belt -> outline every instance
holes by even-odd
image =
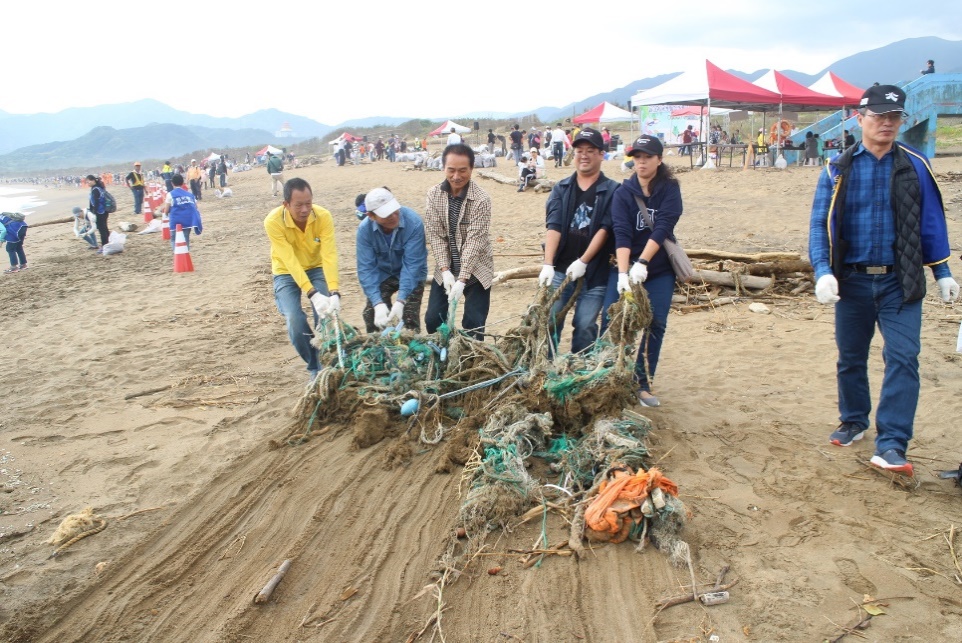
[[[857,272],[872,275],[882,275],[890,273],[894,271],[894,266],[890,265],[879,265],[857,264],[846,264],[846,267],[851,269]]]

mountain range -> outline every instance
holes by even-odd
[[[126,162],[135,157],[158,158],[181,155],[194,150],[263,145],[269,143],[280,146],[313,137],[322,137],[336,129],[345,128],[399,125],[416,117],[377,116],[355,119],[333,126],[274,109],[265,109],[234,119],[179,111],[151,98],[130,103],[68,109],[54,114],[10,114],[0,110],[0,173],[8,174],[39,170]],[[856,86],[866,87],[874,82],[895,83],[915,78],[926,59],[934,59],[939,72],[962,72],[962,41],[950,41],[934,37],[906,39],[844,58],[811,75],[791,70],[779,70],[803,85],[809,85],[829,70]],[[542,122],[550,122],[581,113],[604,101],[625,105],[638,90],[651,88],[676,76],[678,72],[642,78],[617,89],[593,95],[559,108],[548,106],[516,112],[473,112],[430,119],[439,122],[449,118],[467,120],[481,117],[511,119],[534,115]],[[728,71],[749,81],[758,79],[767,69],[752,72]]]

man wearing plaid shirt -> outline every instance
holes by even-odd
[[[815,296],[820,303],[835,306],[835,338],[838,350],[837,378],[840,425],[829,437],[830,443],[844,448],[861,439],[868,428],[871,403],[867,364],[876,325],[882,335],[884,372],[875,419],[877,434],[872,466],[912,476],[914,468],[905,456],[913,429],[920,388],[918,357],[921,349],[922,302],[926,293],[925,267],[930,267],[943,302],[953,302],[960,292],[948,265],[950,250],[942,198],[928,159],[920,152],[895,140],[905,119],[905,91],[893,85],[871,86],[863,96],[857,118],[863,132],[862,141],[832,161],[821,175],[816,190],[810,222],[810,258],[816,278]]]
[[[446,178],[442,183],[431,188],[428,193],[425,220],[427,236],[435,262],[435,270],[425,317],[426,332],[433,333],[447,320],[449,306],[463,299],[462,327],[478,340],[482,339],[490,304],[490,290],[494,274],[490,229],[492,207],[490,197],[471,178],[474,165],[474,152],[466,144],[448,145],[443,152],[442,163]]]

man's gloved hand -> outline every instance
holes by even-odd
[[[442,284],[444,288],[446,294],[450,296],[451,288],[455,285],[456,279],[453,274],[450,270],[445,270],[442,274]]]
[[[382,302],[374,306],[374,323],[377,327],[382,329],[389,325],[390,321],[390,313],[387,305]]]
[[[632,283],[644,283],[647,278],[648,271],[646,265],[638,262],[635,262],[629,271],[628,275]]]
[[[396,301],[392,306],[389,317],[390,322],[395,324],[403,320],[403,315],[404,303],[400,301]]]
[[[538,279],[539,286],[546,287],[550,287],[554,279],[555,271],[553,266],[545,264],[540,273]]]
[[[452,287],[448,296],[450,302],[458,301],[463,295],[464,290],[465,286],[465,282],[457,280]]]
[[[817,280],[815,288],[815,294],[819,303],[826,304],[832,304],[839,301],[838,290],[838,283],[834,275],[829,274],[821,277]]]
[[[629,277],[628,273],[619,273],[616,288],[618,293],[621,294],[625,292],[630,292],[631,289],[629,281]]]
[[[340,304],[340,294],[334,294],[329,297],[328,314],[335,314],[340,312],[341,305]]]
[[[939,288],[942,301],[948,303],[955,301],[958,297],[960,292],[959,284],[951,277],[944,277],[937,280],[937,284]]]
[[[566,271],[566,275],[573,281],[581,278],[586,274],[587,264],[578,259],[576,259],[571,263]]]
[[[320,319],[324,319],[328,315],[330,304],[330,298],[319,293],[316,293],[310,297],[311,303],[317,315]]]

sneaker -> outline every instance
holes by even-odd
[[[876,454],[870,459],[871,464],[882,469],[903,474],[910,477],[914,476],[913,466],[906,458],[903,452],[895,449],[890,449],[881,454]]]
[[[660,400],[655,396],[648,391],[640,390],[637,395],[638,400],[643,406],[652,407],[660,407]]]
[[[861,440],[864,436],[866,429],[859,426],[853,423],[847,422],[843,422],[839,426],[830,436],[830,443],[842,447],[850,446],[855,441]]]
[[[17,266],[13,266],[3,271],[6,274],[10,274],[19,272],[19,268]]]

